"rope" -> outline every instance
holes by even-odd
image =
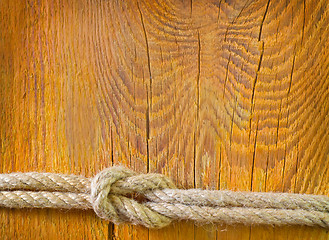
[[[113,167],[104,170],[96,175],[92,180],[82,176],[48,173],[20,173],[0,174],[0,207],[13,208],[49,208],[72,209],[93,209],[98,216],[104,219],[109,220],[117,224],[126,222],[143,225],[150,228],[161,228],[167,226],[174,220],[193,220],[200,223],[218,223],[251,225],[255,224],[280,225],[297,225],[320,226],[329,230],[329,196],[283,193],[265,193],[247,192],[215,191],[196,189],[183,190],[177,189],[170,179],[161,174],[138,174],[128,169],[121,167]]]

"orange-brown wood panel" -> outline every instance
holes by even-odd
[[[0,172],[35,171],[81,174],[89,177],[105,167],[117,164],[125,165],[140,172],[159,172],[170,176],[180,188],[194,188],[329,194],[329,5],[326,0],[197,0],[191,1],[117,0],[34,0],[18,1],[2,0],[0,6]],[[92,211],[24,210],[0,209],[0,234],[3,239],[238,239],[329,239],[328,231],[320,228],[298,227],[199,225],[190,222],[177,222],[162,230],[149,230],[141,226],[123,225],[117,226],[97,218]]]

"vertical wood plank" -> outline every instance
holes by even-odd
[[[302,0],[280,1],[265,0],[249,1],[139,1],[135,0],[121,1],[88,0],[84,1],[34,0],[15,1],[0,1],[0,140],[1,144],[0,165],[1,172],[28,171],[40,171],[70,173],[92,176],[102,168],[115,164],[124,165],[141,172],[159,172],[171,177],[179,188],[229,189],[233,190],[294,192],[299,193],[329,194],[329,146],[328,43],[329,7],[326,1]],[[234,226],[216,225],[198,226],[191,222],[176,222],[162,230],[149,230],[140,226],[123,225],[117,226],[97,218],[92,211],[18,210],[0,209],[1,235],[9,238],[140,239],[328,239],[328,234],[324,229],[301,227]]]

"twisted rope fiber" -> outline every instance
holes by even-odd
[[[192,220],[202,223],[218,223],[235,224],[240,223],[248,225],[255,224],[284,225],[290,224],[297,225],[319,226],[329,229],[329,196],[283,193],[265,193],[247,192],[215,191],[196,189],[183,190],[176,188],[169,178],[160,174],[138,174],[128,169],[121,167],[113,167],[104,170],[91,179],[82,176],[48,173],[20,173],[0,174],[0,207],[15,208],[49,208],[72,209],[93,209],[99,217],[109,220],[117,224],[124,222],[143,225],[150,228],[159,228],[167,226],[174,220]]]

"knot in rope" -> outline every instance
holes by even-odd
[[[111,200],[108,196],[111,194],[116,194],[115,192],[111,191],[112,185],[119,180],[124,179],[128,177],[133,175],[134,173],[128,169],[123,168],[119,167],[112,167],[114,168],[109,168],[102,171],[96,175],[93,179],[91,183],[91,200],[93,208],[97,215],[104,219],[108,219],[114,222],[120,223],[121,222],[116,210],[111,202]]]
[[[102,171],[95,176],[91,182],[91,203],[94,210],[98,216],[104,219],[109,220],[117,224],[124,222],[130,222],[136,224],[141,224],[148,227],[157,228],[163,227],[171,223],[171,219],[162,215],[156,211],[152,210],[142,202],[136,200],[131,196],[135,195],[145,197],[149,191],[158,190],[169,188],[176,188],[175,186],[169,178],[161,174],[138,174],[126,168],[120,167],[111,167]]]

